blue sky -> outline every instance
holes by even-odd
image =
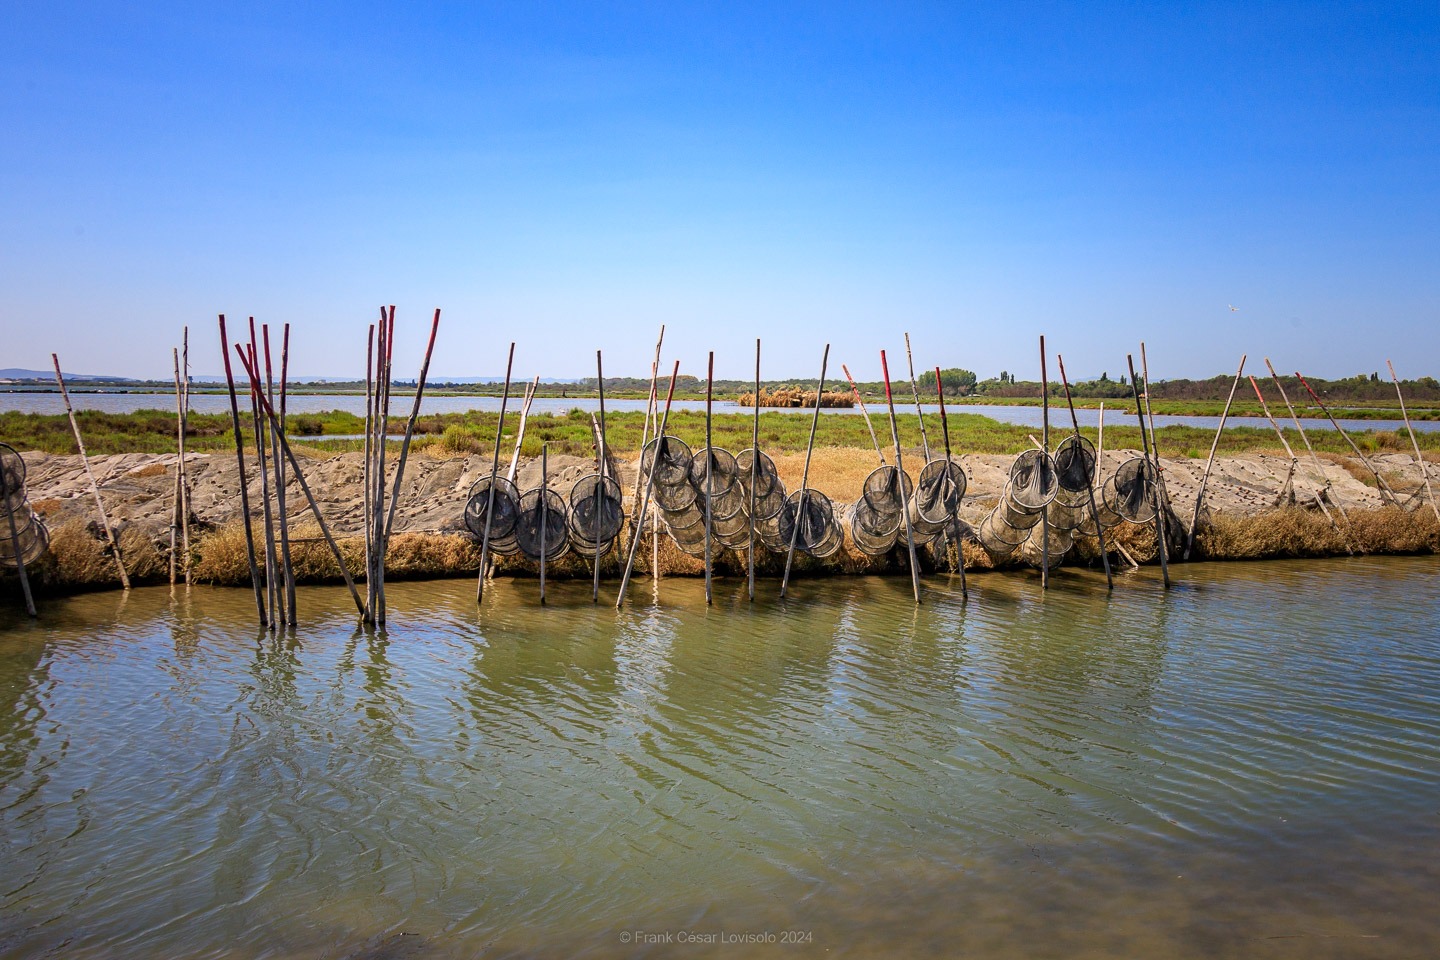
[[[520,374],[586,376],[603,347],[609,374],[647,373],[657,325],[668,323],[666,354],[697,375],[713,348],[719,376],[750,376],[755,337],[764,338],[767,376],[814,376],[823,342],[861,378],[879,378],[878,350],[903,351],[902,331],[911,331],[918,363],[1038,376],[1035,337],[1044,332],[1073,376],[1116,374],[1144,336],[1156,378],[1232,373],[1240,352],[1326,377],[1381,369],[1391,356],[1404,376],[1440,371],[1440,5],[1281,4],[553,4],[307,5],[27,4],[4,2],[8,54],[0,64],[0,291],[4,366],[44,367],[55,349],[70,370],[165,376],[181,324],[191,324],[196,371],[218,372],[214,314],[294,324],[294,368],[304,375],[348,375],[364,370],[364,327],[383,302],[400,306],[399,370],[417,369],[431,309],[445,308],[434,374],[499,374],[512,338]]]

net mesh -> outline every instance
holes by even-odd
[[[0,567],[17,568],[22,562],[28,566],[43,555],[49,548],[48,529],[42,519],[33,512],[27,500],[25,487],[26,465],[19,453],[11,445],[0,443]],[[11,518],[13,518],[14,530],[12,535]]]
[[[519,511],[515,527],[515,536],[521,554],[531,560],[537,561],[543,556],[548,563],[563,556],[569,549],[568,522],[565,501],[558,493],[547,488],[535,488],[525,492],[519,500]]]
[[[1144,457],[1132,457],[1120,464],[1112,478],[1105,484],[1104,491],[1106,507],[1121,518],[1132,523],[1144,523],[1153,520],[1156,515],[1156,477],[1153,465]]]
[[[606,475],[602,486],[599,473],[580,477],[572,487],[569,497],[569,531],[572,547],[588,556],[593,556],[598,542],[602,551],[619,535],[624,519],[621,488],[615,477]]]
[[[465,526],[474,537],[484,539],[487,510],[490,515],[490,542],[493,549],[497,543],[512,540],[518,515],[520,496],[514,484],[506,478],[498,477],[494,479],[493,507],[489,492],[492,486],[490,477],[484,477],[472,485],[466,504],[464,515]]]

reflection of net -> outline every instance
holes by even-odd
[[[1153,465],[1144,457],[1132,457],[1122,463],[1103,488],[1105,507],[1111,512],[1132,523],[1144,523],[1153,520],[1156,515],[1156,477]]]
[[[571,490],[569,501],[568,532],[572,548],[583,557],[594,557],[597,553],[597,540],[599,555],[604,556],[618,536],[624,520],[621,489],[615,477],[607,475],[602,489],[599,474],[592,474],[578,479]]]
[[[917,488],[910,500],[911,527],[917,539],[934,537],[942,533],[957,518],[960,503],[964,496],[968,482],[962,467],[953,460],[931,460],[921,471]]]
[[[531,560],[538,561],[543,554],[547,562],[558,559],[569,550],[567,510],[563,498],[556,492],[547,488],[536,488],[526,491],[520,498],[518,515],[515,526],[515,538],[521,554]]]
[[[500,555],[513,555],[520,551],[514,535],[519,512],[520,495],[512,482],[504,477],[496,477],[494,483],[493,506],[491,513],[489,546],[491,550]],[[475,538],[483,540],[485,532],[486,514],[490,501],[491,478],[485,476],[472,485],[465,507],[464,520],[466,527]]]
[[[41,557],[49,547],[48,529],[41,518],[33,512],[27,500],[25,488],[26,465],[19,453],[7,444],[0,443],[0,567],[17,568],[21,562],[28,565]],[[10,522],[12,517],[14,524],[13,536]]]

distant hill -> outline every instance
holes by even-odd
[[[20,368],[2,368],[0,372],[0,379],[19,380],[42,380],[53,381],[54,375],[54,370],[35,370]],[[96,375],[78,374],[62,371],[65,378],[69,380],[97,382],[132,382],[132,378],[104,375]]]

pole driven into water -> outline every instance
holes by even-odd
[[[747,565],[747,582],[748,600],[753,604],[755,591],[755,569],[756,529],[755,525],[756,495],[760,459],[759,436],[760,414],[761,354],[761,339],[756,339],[756,357],[754,407],[752,426],[752,461],[749,490]]]
[[[1143,393],[1151,447],[1153,451],[1157,473],[1158,492],[1163,506],[1161,513],[1161,527],[1168,548],[1168,533],[1172,511],[1165,474],[1160,457],[1158,443],[1155,434],[1155,425],[1150,402],[1148,364],[1146,345],[1142,340],[1140,346],[1142,357],[1142,375],[1145,381]]]
[[[822,367],[815,398],[815,411],[807,445],[806,455],[802,472],[802,480],[797,499],[797,503],[786,561],[779,593],[780,598],[785,598],[798,539],[800,524],[807,505],[808,489],[808,476],[816,433],[820,417],[821,401],[828,365],[828,353],[831,345],[827,343],[822,354]],[[783,516],[784,507],[783,503],[781,508]]]
[[[489,554],[489,545],[499,461],[500,443],[503,436],[503,426],[505,411],[508,401],[513,363],[515,343],[511,341],[508,354],[506,371],[490,477],[487,493],[487,505],[482,538],[480,568],[477,586],[477,605],[483,600],[483,591]]]
[[[665,441],[665,434],[679,370],[680,362],[675,360],[663,414],[655,438],[655,452],[651,460],[651,466],[645,479],[643,498],[632,525],[630,547],[616,603],[617,611],[623,604],[632,572],[637,547],[643,532],[643,527],[654,486],[654,480]],[[658,525],[654,537],[658,544],[659,530]],[[641,456],[642,469],[644,449],[642,447]],[[658,565],[656,574],[658,578]]]
[[[549,494],[548,483],[548,442],[542,442],[541,469],[541,481],[539,502],[540,522],[539,590],[539,603],[545,606],[546,567],[548,551],[548,498]]]
[[[902,451],[890,382],[886,352],[881,350],[882,373],[886,388],[886,397],[895,451],[895,464],[896,482],[898,486],[897,499],[901,504],[905,530],[909,566],[915,603],[919,604],[921,600],[918,564],[909,507],[905,493],[905,478]]]
[[[1209,476],[1213,467],[1219,444],[1237,388],[1242,376],[1247,356],[1243,354],[1222,413],[1197,493],[1197,497],[1187,537],[1187,541],[1182,560],[1188,561],[1192,550]]]
[[[715,458],[712,447],[713,437],[712,424],[713,374],[714,354],[712,350],[708,356],[706,402],[706,439],[705,494],[706,498],[704,520],[705,526],[704,561],[705,595],[707,606],[713,603],[712,585],[713,537],[713,466]]]
[[[279,499],[281,530],[281,560],[288,619],[287,624],[292,627],[297,626],[295,578],[289,536],[288,504],[286,486],[286,462],[277,454],[277,488],[279,492]],[[285,435],[287,411],[289,345],[290,325],[287,321],[283,328],[280,387],[279,392],[279,435]]]
[[[597,453],[599,483],[597,488],[596,501],[592,603],[598,603],[600,579],[601,549],[601,532],[606,504],[607,451],[605,414],[603,364],[601,350],[597,349],[597,386],[599,402],[599,442]]]
[[[256,560],[243,449],[243,438],[234,379],[229,354],[225,317],[219,314],[219,333],[228,389],[232,420],[232,428],[235,439],[242,521],[246,544],[246,549],[259,621],[262,628],[268,624]]]
[[[1158,486],[1159,469],[1158,464],[1152,461],[1149,437],[1145,428],[1145,413],[1140,394],[1140,386],[1136,376],[1132,355],[1126,354],[1142,440],[1142,450],[1146,462],[1154,469],[1156,482],[1152,487],[1152,499],[1156,510],[1155,529],[1157,544],[1157,551],[1162,571],[1162,583],[1167,590],[1170,586],[1164,529],[1160,518],[1162,510]],[[1158,462],[1158,452],[1154,458]]]
[[[1093,480],[1099,469],[1099,456],[1097,451],[1095,466],[1091,479],[1087,483],[1088,501],[1091,515],[1095,523],[1099,547],[1107,582],[1107,590],[1113,590],[1113,577],[1108,558],[1108,551],[1095,497]],[[1063,356],[1057,353],[1057,361],[1061,378],[1072,423],[1073,435],[1079,440],[1081,436],[1077,413],[1075,409],[1068,379],[1063,362]]]
[[[54,366],[56,381],[62,397],[84,469],[87,476],[102,528],[112,551],[120,580],[125,590],[129,590],[131,585],[118,544],[108,520],[96,479],[90,466],[76,416],[66,388],[57,354],[52,353],[52,361]]]
[[[1415,433],[1411,425],[1401,389],[1399,380],[1392,362],[1387,358],[1387,364],[1396,388],[1397,394],[1406,428],[1412,442],[1417,464],[1421,472],[1424,488],[1436,518],[1440,521],[1440,506],[1437,506],[1436,499],[1430,481],[1428,469],[1421,453]]]
[[[284,500],[283,490],[280,485],[283,474],[283,464],[278,445],[277,430],[269,430],[270,463],[275,472],[275,527],[280,542],[288,542],[283,530],[284,524],[283,510]],[[276,614],[275,627],[288,623],[290,619],[285,601],[284,586],[285,576],[283,556],[273,542],[270,548],[276,551],[276,585],[274,591]],[[272,408],[276,403],[272,358],[268,324],[262,324],[261,328],[264,354],[265,389]]]
[[[939,402],[946,466],[945,484],[951,483],[949,474],[952,457],[950,439],[948,429],[948,420],[943,393],[943,385],[940,368],[936,366],[935,372],[938,402]],[[952,535],[959,574],[961,579],[962,598],[969,598],[964,564],[963,547],[959,516],[960,498],[956,497],[955,514],[952,520]]]
[[[1039,339],[1040,354],[1042,409],[1042,453],[1045,458],[1049,459],[1049,425],[1048,382],[1045,339],[1042,334]],[[1049,571],[1049,510],[1048,504],[1041,514],[1041,530],[1042,534],[1041,555],[1042,559],[1041,570],[1042,589],[1048,589]],[[1040,469],[1045,469],[1044,459]]]

